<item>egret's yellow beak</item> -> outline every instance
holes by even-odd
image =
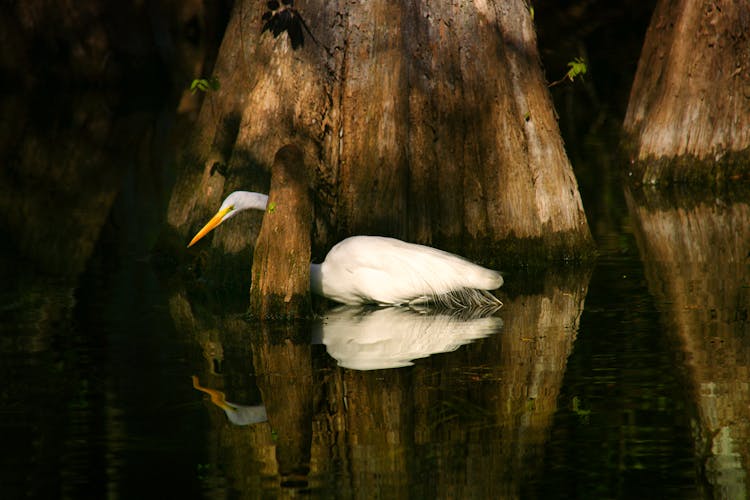
[[[188,248],[195,244],[195,243],[220,224],[227,213],[231,211],[234,207],[230,206],[221,210],[215,214],[197,234],[193,238],[188,245]]]
[[[192,378],[194,388],[209,395],[211,400],[215,405],[224,410],[233,410],[233,408],[226,402],[224,393],[223,392],[211,389],[201,386],[198,377],[193,375]]]

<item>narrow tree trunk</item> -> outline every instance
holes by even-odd
[[[303,49],[293,51],[285,32],[277,38],[261,31],[264,3],[237,1],[217,62],[216,75],[222,88],[208,94],[202,110],[196,138],[173,195],[168,217],[173,229],[184,239],[215,210],[224,194],[241,187],[262,190],[274,152],[287,143],[297,144],[312,161],[317,176],[315,229],[320,249],[352,234],[381,234],[434,245],[473,257],[495,251],[494,265],[506,265],[517,259],[581,258],[590,255],[592,241],[572,171],[566,156],[540,66],[533,26],[526,4],[520,0],[454,3],[418,1],[352,3],[311,0],[294,3],[319,43],[307,35]],[[214,246],[219,253],[237,249],[237,241],[252,241],[254,229],[230,224],[215,236]],[[217,169],[212,157],[219,142],[224,153],[228,169]],[[229,148],[219,137],[234,137],[233,148]],[[223,126],[224,122],[237,124],[236,131]],[[239,122],[226,118],[239,115]]]
[[[746,158],[750,142],[750,13],[747,2],[683,0],[659,0],[646,36],[624,123],[633,159],[641,161],[631,168],[637,180],[648,183],[716,179],[748,174],[739,172],[739,160]],[[717,168],[715,162],[729,159],[727,168]]]
[[[292,319],[309,317],[311,313],[309,285],[310,281],[310,261],[311,247],[310,240],[312,217],[312,202],[309,190],[308,174],[301,151],[294,146],[288,145],[281,148],[276,154],[273,165],[268,206],[265,213],[253,256],[251,289],[250,294],[250,315],[264,319]]]

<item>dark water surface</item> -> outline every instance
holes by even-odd
[[[446,314],[423,310],[334,308],[310,325],[259,325],[245,321],[240,300],[228,301],[218,284],[178,279],[183,264],[166,263],[152,251],[169,191],[168,173],[148,166],[160,163],[166,117],[133,108],[104,127],[94,118],[117,106],[86,104],[75,108],[75,119],[50,119],[45,127],[15,133],[1,178],[2,227],[12,239],[3,241],[0,274],[0,433],[2,437],[0,477],[3,498],[270,498],[292,496],[355,498],[747,498],[750,436],[750,342],[747,323],[750,304],[750,206],[745,195],[727,191],[700,196],[625,190],[614,182],[600,191],[616,201],[584,200],[602,255],[592,268],[565,267],[543,272],[508,268],[499,295],[506,305],[494,316]],[[80,141],[72,158],[63,145],[74,136]],[[150,139],[111,144],[129,134]]]
[[[721,371],[711,365],[691,365],[700,355],[662,313],[653,295],[638,255],[603,255],[590,275],[541,280],[538,292],[503,297],[506,305],[493,320],[459,319],[401,312],[366,324],[379,311],[356,311],[323,325],[283,331],[286,341],[274,343],[272,334],[235,313],[218,318],[157,278],[153,264],[131,256],[89,269],[73,288],[19,266],[7,266],[3,298],[1,369],[3,382],[0,428],[4,437],[0,478],[7,498],[160,497],[271,497],[302,492],[323,497],[560,498],[742,498],[746,492],[747,402],[747,342],[744,322],[732,329],[744,351],[730,350]],[[235,425],[206,393],[193,388],[192,375],[200,386],[222,390],[227,400],[243,406],[266,405],[269,421]],[[560,306],[572,287],[584,288],[585,307],[577,318],[577,299]],[[713,411],[704,407],[706,386],[740,388],[738,392],[715,390]],[[348,368],[395,366],[430,353],[410,366],[364,371]],[[714,327],[706,343],[733,342]],[[508,272],[507,280],[530,279],[521,272]],[[683,328],[711,329],[710,322]]]

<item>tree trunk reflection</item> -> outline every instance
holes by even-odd
[[[266,407],[276,447],[275,453],[282,486],[302,487],[307,485],[307,476],[310,469],[310,453],[312,437],[313,397],[313,381],[311,349],[306,329],[297,328],[292,324],[275,325],[268,323],[262,323],[251,337],[251,343],[258,384]]]
[[[219,409],[211,409],[214,433],[208,443],[227,477],[217,478],[244,492],[250,483],[278,492],[321,488],[345,497],[378,490],[386,498],[418,497],[422,498],[521,497],[532,491],[541,469],[544,449],[566,365],[576,335],[589,278],[589,271],[573,271],[563,275],[551,274],[543,278],[534,291],[503,298],[506,305],[499,313],[505,325],[500,331],[449,352],[414,361],[414,366],[364,371],[342,368],[318,345],[310,346],[310,329],[249,324],[240,319],[196,319],[193,312],[201,309],[178,294],[173,297],[172,310],[179,330],[193,331],[202,351],[199,374],[203,386],[227,390],[226,399],[254,405],[252,385],[256,384],[268,414],[268,422],[242,426],[232,425]],[[228,362],[230,351],[237,362]]]
[[[626,198],[634,223],[635,235],[644,262],[650,290],[655,296],[668,334],[676,339],[685,355],[685,363],[699,422],[695,429],[696,453],[707,480],[719,498],[741,498],[748,494],[747,477],[750,443],[750,340],[748,333],[748,309],[750,305],[747,243],[750,239],[750,207],[744,195],[737,200],[716,198],[712,195],[698,201],[682,195],[676,203],[668,200],[666,194],[644,189],[644,191],[626,191]]]

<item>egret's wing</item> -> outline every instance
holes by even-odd
[[[344,240],[333,248],[326,258],[326,277],[324,281],[337,288],[337,293],[350,297],[345,303],[372,302],[387,304],[405,303],[442,295],[464,289],[492,290],[502,285],[503,280],[498,272],[481,267],[453,254],[429,247],[405,242],[396,239],[374,236],[358,236]]]

